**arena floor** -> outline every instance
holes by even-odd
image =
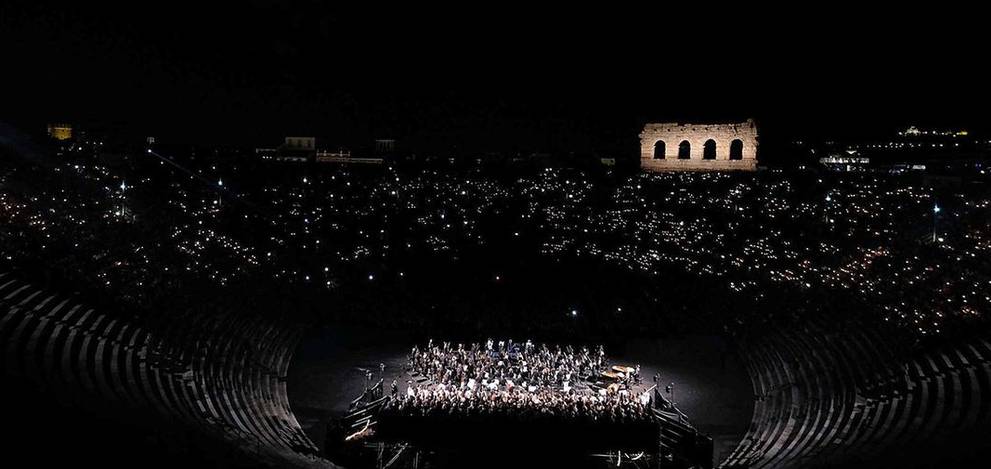
[[[607,347],[606,352],[612,363],[640,364],[645,381],[652,382],[655,372],[660,375],[659,388],[674,382],[673,400],[696,427],[713,438],[715,462],[719,461],[732,450],[746,431],[750,421],[752,410],[751,386],[743,365],[719,337],[698,337],[661,341],[636,340],[619,347]],[[290,366],[287,386],[291,407],[306,432],[317,446],[323,447],[326,425],[329,420],[344,414],[350,401],[364,390],[367,369],[373,370],[377,382],[380,362],[386,364],[385,385],[387,393],[393,378],[399,377],[400,390],[405,390],[407,376],[404,371],[407,352],[417,341],[399,332],[386,333],[353,328],[317,329],[303,339]],[[518,337],[513,340],[526,341]]]

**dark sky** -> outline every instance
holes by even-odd
[[[136,135],[155,135],[175,141],[260,144],[289,134],[315,136],[352,145],[377,137],[395,137],[422,147],[623,152],[635,147],[638,128],[647,120],[715,121],[756,117],[767,141],[879,134],[909,123],[990,130],[986,27],[979,12],[831,6],[819,10],[784,6],[726,8],[713,2],[689,10],[660,3],[653,9],[569,5],[555,9],[494,3],[429,9],[374,4],[360,11],[342,10],[326,2],[245,1],[206,6],[207,2],[122,2],[95,7],[86,2],[64,5],[13,1],[0,4],[0,50],[2,54],[0,119],[27,127],[54,120],[108,125]]]

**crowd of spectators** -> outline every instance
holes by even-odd
[[[942,335],[949,327],[964,331],[975,322],[986,322],[991,303],[990,231],[991,195],[973,188],[937,190],[910,176],[825,174],[808,171],[750,173],[602,174],[559,168],[494,171],[272,165],[222,158],[174,159],[141,153],[112,164],[98,159],[56,160],[43,166],[8,158],[0,171],[1,261],[17,269],[45,271],[91,295],[133,310],[158,309],[179,298],[267,291],[285,298],[296,298],[307,315],[426,330],[441,327],[468,330],[622,334],[751,328],[804,314],[844,314],[853,310],[859,319],[889,324],[910,338]],[[538,292],[523,285],[544,282]]]

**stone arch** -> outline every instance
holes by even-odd
[[[710,138],[711,139],[706,140],[703,146],[702,159],[707,160],[716,160],[716,155],[717,145],[715,140]]]
[[[744,145],[742,139],[735,139],[730,143],[729,150],[729,160],[743,160],[743,153]]]
[[[654,145],[653,159],[665,159],[666,155],[666,143],[662,140],[658,140]]]
[[[751,119],[743,122],[715,124],[667,123],[646,123],[640,134],[640,153],[641,167],[648,171],[715,170],[756,170],[757,129],[755,124]],[[659,150],[663,140],[663,153]]]

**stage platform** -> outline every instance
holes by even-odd
[[[702,434],[713,437],[714,451],[713,461],[718,461],[722,452],[735,446],[746,430],[752,408],[749,381],[736,359],[717,338],[693,337],[685,339],[661,341],[638,340],[626,342],[623,347],[609,346],[615,362],[642,364],[643,388],[652,387],[654,374],[660,375],[661,392],[665,398],[673,398]],[[418,340],[397,332],[391,333],[350,328],[315,331],[303,341],[290,370],[288,388],[291,405],[301,424],[314,441],[325,442],[328,423],[347,414],[350,402],[366,386],[366,372],[372,370],[378,380],[380,362],[386,365],[384,380],[386,394],[393,378],[403,383],[410,378],[405,369],[407,350]],[[529,457],[528,453],[504,447],[501,456],[507,459]],[[664,393],[664,386],[674,382],[672,393]]]

